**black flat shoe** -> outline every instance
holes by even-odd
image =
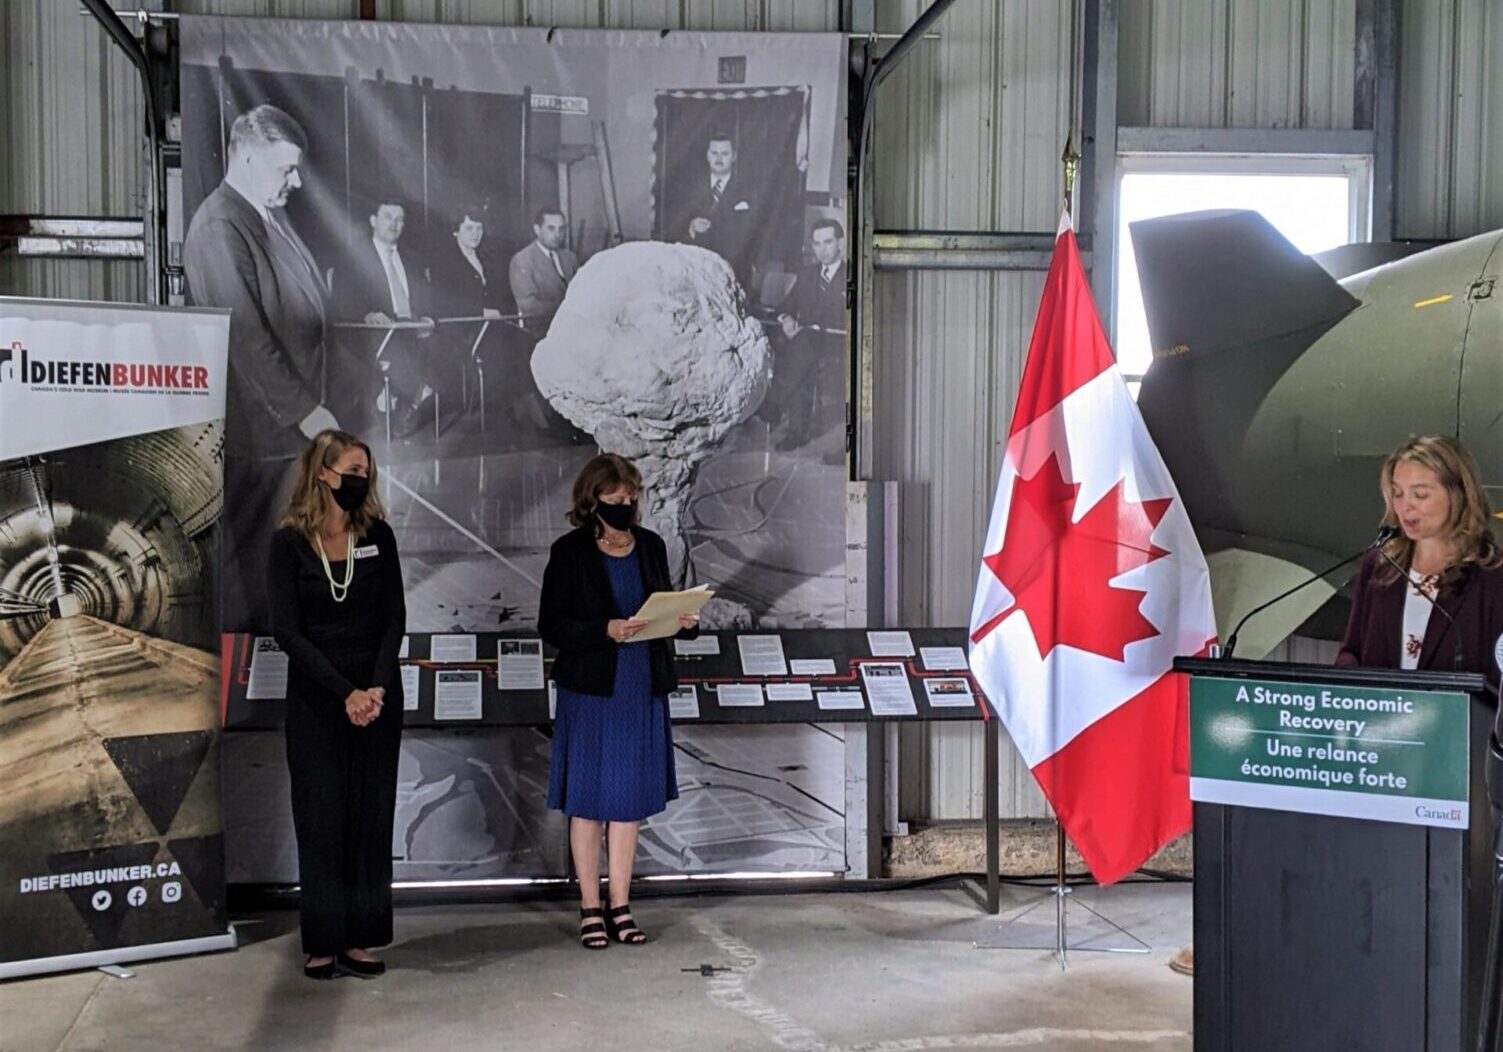
[[[306,963],[303,970],[306,978],[317,980],[333,980],[336,976],[336,967],[333,960],[321,965],[313,965]]]
[[[381,961],[363,961],[355,959],[344,953],[339,953],[336,957],[336,962],[340,970],[357,977],[370,979],[383,975],[386,970],[386,964]]]

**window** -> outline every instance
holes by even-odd
[[[1277,155],[1154,155],[1123,156],[1119,166],[1115,346],[1122,372],[1132,381],[1142,376],[1151,362],[1151,349],[1129,228],[1131,222],[1159,216],[1211,209],[1247,209],[1259,212],[1297,248],[1311,254],[1369,238],[1369,160],[1364,157],[1301,157]]]

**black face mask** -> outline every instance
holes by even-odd
[[[367,477],[351,474],[339,474],[340,484],[337,489],[331,487],[331,493],[336,505],[347,513],[352,513],[362,506],[369,492],[369,481]]]
[[[622,504],[611,504],[601,503],[597,505],[596,513],[599,518],[606,526],[619,531],[627,531],[634,522],[637,504],[633,501]]]

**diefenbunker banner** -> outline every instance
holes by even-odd
[[[225,913],[218,760],[220,679],[215,616],[228,312],[0,298],[0,933],[0,978],[234,946]]]

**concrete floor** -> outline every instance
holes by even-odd
[[[160,1049],[448,1049],[815,1050],[822,1052],[925,1052],[937,1049],[1043,1049],[1059,1052],[1128,1047],[1163,1052],[1191,1049],[1191,981],[1171,972],[1164,962],[1190,935],[1190,885],[1139,884],[1077,894],[1146,940],[1154,950],[1143,956],[1076,952],[1065,973],[1047,952],[975,949],[972,941],[998,930],[959,890],[936,889],[850,894],[641,899],[637,916],[655,937],[651,945],[587,953],[574,941],[572,912],[561,903],[400,910],[386,978],[316,983],[302,978],[294,914],[276,912],[243,922],[239,952],[135,966],[136,978],[122,981],[93,972],[0,983],[0,1048],[8,1052]],[[702,963],[731,969],[707,978],[698,973]],[[1008,888],[1010,902],[1030,901],[1024,891]]]

